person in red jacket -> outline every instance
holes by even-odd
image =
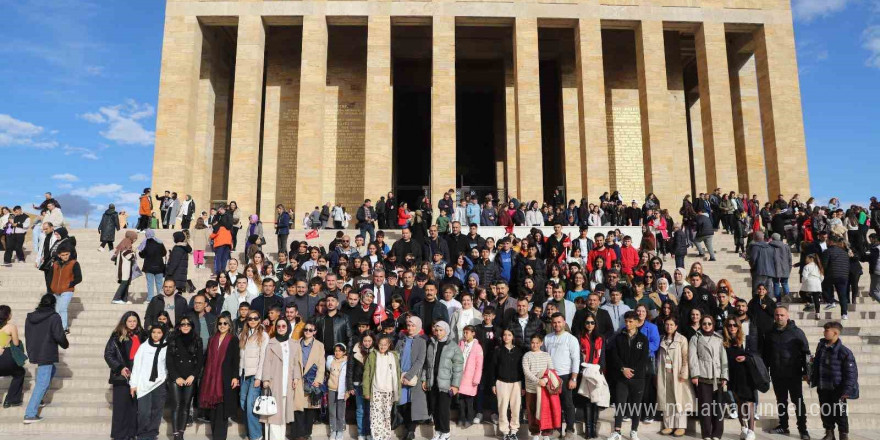
[[[627,235],[623,240],[623,245],[621,248],[621,269],[623,273],[632,276],[634,267],[638,266],[639,260],[639,250],[632,245],[632,237]]]
[[[618,257],[612,248],[605,246],[604,234],[600,233],[596,233],[594,239],[595,247],[589,252],[587,264],[588,270],[592,272],[594,269],[594,262],[597,257],[602,256],[605,262],[605,269],[611,269],[612,263]]]

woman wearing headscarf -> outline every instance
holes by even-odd
[[[678,317],[682,327],[691,322],[690,317],[691,311],[694,309],[699,309],[705,313],[704,305],[691,286],[685,286],[679,301],[678,308]]]
[[[407,432],[405,440],[414,440],[416,422],[429,419],[430,415],[428,411],[426,391],[421,385],[427,350],[427,340],[421,335],[423,323],[421,319],[415,316],[411,316],[406,319],[406,330],[403,337],[396,344],[395,351],[400,354],[401,371],[403,374],[400,399],[398,402]]]
[[[136,266],[136,255],[133,251],[133,244],[137,239],[137,232],[129,230],[114,250],[113,258],[116,264],[116,275],[119,286],[112,300],[112,304],[126,304],[127,300],[129,287],[131,282],[134,269]]]
[[[294,390],[302,387],[302,352],[299,344],[290,338],[292,327],[289,321],[281,317],[275,324],[275,336],[269,342],[261,376],[263,389],[268,388],[275,398],[277,405],[276,415],[260,417],[266,425],[266,434],[269,439],[281,440],[285,439],[287,424],[293,422],[296,408],[294,400],[295,394]]]
[[[204,364],[204,372],[201,379],[199,389],[199,407],[210,411],[212,438],[216,440],[226,440],[227,436],[229,416],[235,413],[239,407],[239,378],[240,356],[238,339],[232,332],[231,318],[222,314],[217,321],[216,331],[209,341],[207,353]]]
[[[690,285],[687,281],[687,277],[685,271],[685,269],[681,267],[676,267],[672,275],[673,281],[669,285],[669,290],[676,295],[677,298],[683,298],[683,291],[684,287]]]
[[[147,338],[137,313],[129,311],[122,316],[104,348],[104,359],[110,369],[110,375],[109,382],[112,386],[112,421],[110,437],[114,439],[127,439],[134,438],[137,434],[137,426],[134,422],[137,418],[137,400],[131,395],[129,383],[136,354],[141,344],[145,342]]]
[[[165,325],[155,325],[150,330],[148,343],[140,346],[135,356],[129,382],[131,397],[137,397],[137,438],[157,438],[167,394],[165,383],[167,374],[166,361],[167,354],[166,329]]]
[[[260,250],[262,245],[266,243],[263,230],[263,226],[257,214],[252,214],[249,218],[249,223],[246,236],[247,240],[247,244],[245,250],[246,256],[245,263],[247,263],[250,256],[248,251],[252,244],[257,246],[257,250]]]
[[[202,339],[195,333],[194,324],[189,315],[181,318],[176,329],[171,332],[169,337],[167,362],[168,376],[168,382],[173,402],[172,425],[174,440],[182,440],[191,406],[195,379],[201,375],[203,355]]]
[[[665,277],[659,277],[656,282],[657,289],[653,291],[649,294],[649,297],[654,300],[658,307],[668,300],[676,304],[678,303],[678,296],[674,292],[670,290],[670,283]]]
[[[450,338],[450,326],[444,321],[439,321],[432,326],[434,335],[428,347],[422,386],[423,390],[428,391],[432,404],[435,433],[434,437],[440,440],[448,440],[450,436],[450,414],[451,398],[457,395],[463,372],[464,360],[461,350]]]
[[[161,292],[166,267],[165,262],[165,258],[167,251],[162,241],[156,237],[155,230],[148,228],[145,232],[145,237],[138,247],[138,255],[143,259],[142,270],[144,272],[147,284],[147,295],[146,302],[148,303],[157,292]]]

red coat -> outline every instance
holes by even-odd
[[[639,261],[639,257],[638,250],[633,246],[625,246],[621,248],[621,269],[624,274],[632,275],[633,269],[638,265]]]
[[[550,375],[554,375],[559,384],[559,389],[556,393],[552,393],[547,387],[539,387],[540,410],[540,414],[535,414],[538,418],[541,431],[552,430],[556,430],[560,429],[562,424],[561,417],[562,412],[560,400],[560,391],[562,386],[567,386],[558,376],[555,371],[549,369],[545,371],[543,378],[546,378]]]

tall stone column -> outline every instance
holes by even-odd
[[[663,23],[658,21],[642,21],[636,31],[636,54],[643,147],[645,185],[646,191],[654,193],[665,205],[679,198],[678,190],[674,186],[673,165],[676,160],[682,160],[669,153],[671,148],[669,122],[669,104]]]
[[[448,189],[456,187],[456,96],[455,77],[456,73],[455,58],[455,17],[447,16],[433,16],[431,112],[431,172],[430,181],[432,202],[440,199]]]
[[[262,111],[263,75],[266,29],[261,16],[239,16],[232,116],[231,141],[229,164],[228,191],[229,200],[234,200],[245,215],[257,213],[257,202],[259,165],[261,119]]]
[[[672,199],[663,203],[664,207],[674,208],[683,196],[691,192],[691,169],[689,160],[683,159],[689,157],[686,100],[684,85],[683,66],[681,62],[681,50],[680,33],[672,31],[664,32],[665,52],[667,63],[667,69],[668,131],[669,149],[666,154],[673,157],[672,168],[670,179],[673,190]]]
[[[764,156],[764,147],[762,136],[761,119],[755,63],[755,56],[751,54],[733,54],[731,59],[730,72],[735,142],[740,187],[739,191],[749,195],[756,194],[760,200],[769,200],[767,190],[767,179]]]
[[[719,186],[723,192],[735,191],[739,188],[736,164],[730,88],[724,23],[712,22],[703,22],[696,34],[695,41],[697,57],[697,64],[706,165],[706,172],[709,192]]]
[[[296,162],[297,174],[295,212],[297,216],[302,216],[306,212],[311,212],[314,207],[322,205],[322,172],[325,112],[324,107],[327,67],[328,33],[326,17],[317,15],[305,15],[303,19],[303,27],[301,69],[298,137],[297,158]]]
[[[203,35],[197,17],[166,15],[163,44],[154,154],[152,187],[154,192],[172,191],[184,194],[192,190],[189,178],[192,174],[197,124],[197,106],[199,90],[199,77],[202,54]],[[207,200],[199,200],[200,206],[207,206]],[[154,203],[154,207],[158,213],[158,203]],[[174,156],[184,160],[173,160]]]
[[[775,199],[779,193],[789,197],[798,192],[802,199],[808,198],[810,191],[799,84],[793,29],[790,20],[782,24],[765,25],[754,33],[755,43],[759,98],[763,131],[764,149],[766,156],[768,189],[770,198]]]
[[[391,84],[391,17],[378,15],[368,17],[367,42],[367,72],[365,130],[365,155],[364,192],[366,198],[376,199],[392,189],[392,138],[393,96]]]
[[[522,201],[527,202],[533,200],[544,201],[540,99],[538,31],[537,18],[516,18],[514,32],[514,66],[516,101],[517,141],[519,180],[519,190]]]
[[[610,188],[610,180],[608,150],[607,119],[605,100],[605,84],[601,26],[600,20],[596,18],[582,18],[578,22],[575,34],[575,43],[579,98],[578,106],[580,115],[580,130],[583,195],[592,201],[598,200],[599,196]]]
[[[565,199],[579,201],[583,195],[583,159],[581,147],[580,130],[579,91],[575,56],[564,56],[560,61],[561,73],[561,82],[562,156],[564,175]]]
[[[194,169],[191,175],[191,184],[188,192],[193,198],[197,207],[206,207],[210,201],[216,129],[215,125],[216,107],[216,96],[214,84],[223,63],[214,55],[218,50],[216,38],[203,38],[201,62],[198,90],[196,129],[193,151],[194,153],[192,162]]]
[[[506,145],[506,171],[507,195],[512,198],[521,198],[519,191],[519,178],[518,169],[516,103],[516,95],[514,67],[512,58],[505,56],[505,111]]]

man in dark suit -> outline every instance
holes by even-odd
[[[424,300],[425,296],[424,290],[418,287],[415,283],[415,275],[411,270],[407,270],[402,274],[403,286],[394,288],[392,295],[400,295],[404,300],[404,302],[411,311],[414,306]]]
[[[386,274],[384,269],[377,268],[373,272],[373,283],[364,286],[364,288],[372,291],[374,295],[374,303],[381,305],[387,309],[390,309],[391,298],[395,289],[386,282]]]

